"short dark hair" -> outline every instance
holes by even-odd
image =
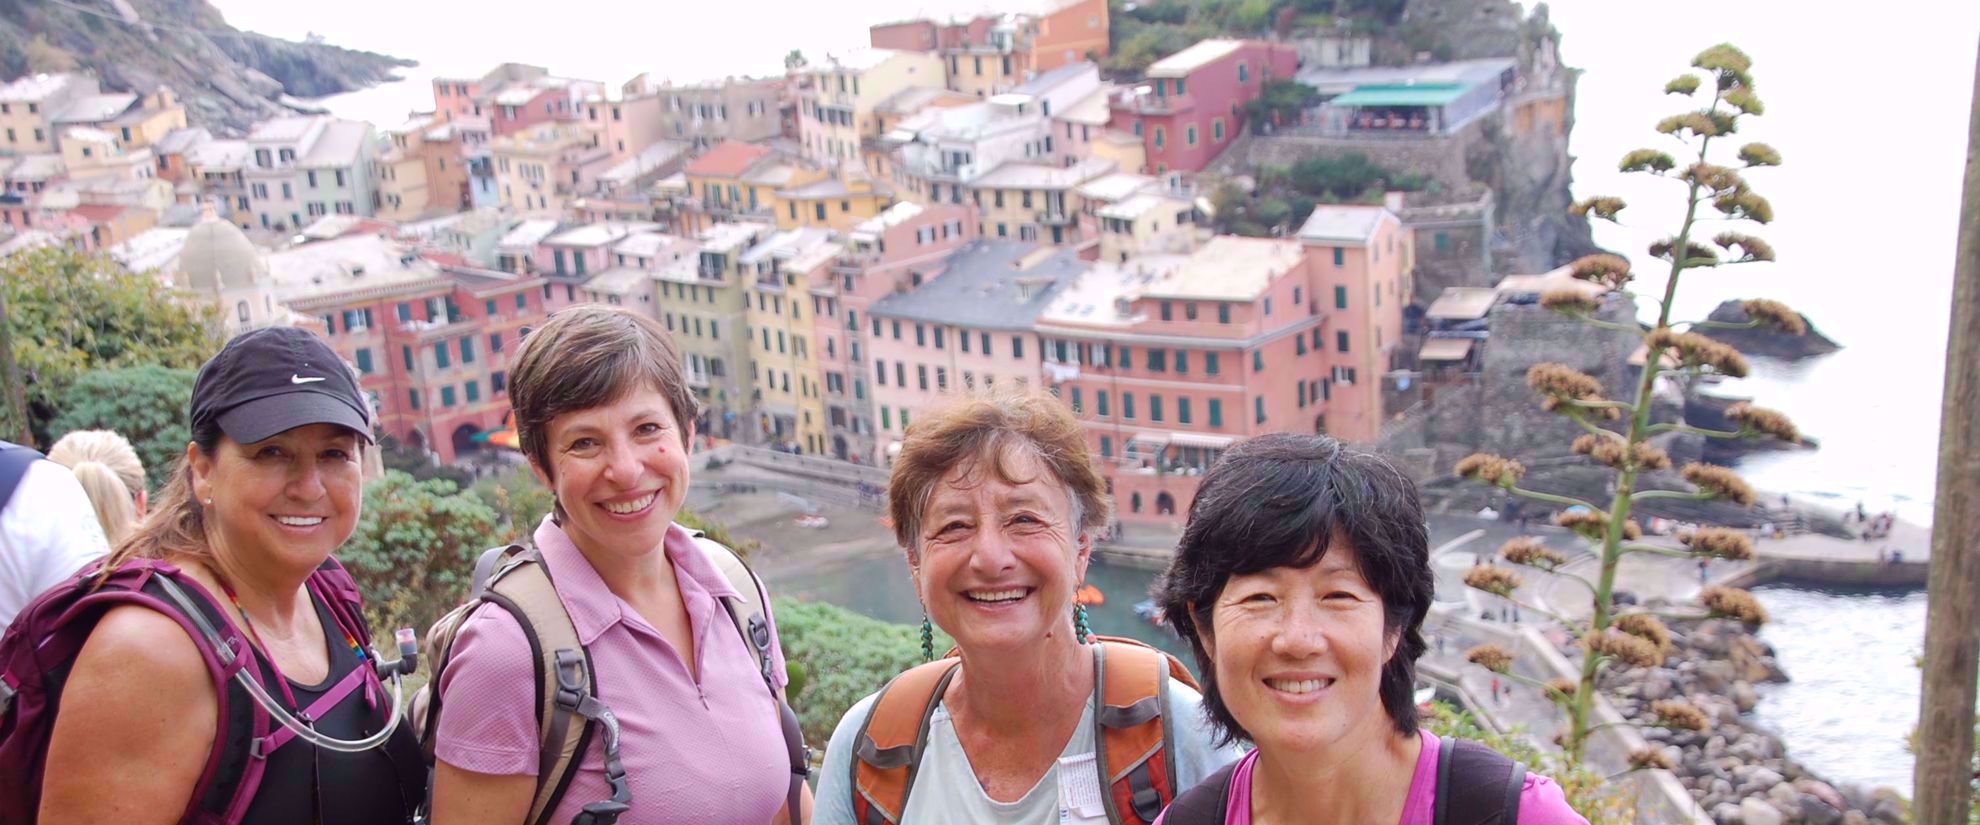
[[[508,391],[514,414],[513,423],[522,452],[540,466],[546,476],[553,476],[547,441],[550,423],[562,415],[606,405],[638,389],[651,388],[664,396],[686,447],[689,428],[695,423],[698,405],[681,374],[681,359],[669,333],[651,318],[619,307],[584,304],[560,310],[524,339],[510,373]]]
[[[1415,663],[1425,650],[1421,627],[1434,595],[1434,578],[1428,562],[1428,531],[1415,483],[1379,455],[1355,450],[1324,436],[1273,434],[1247,440],[1231,448],[1203,477],[1176,553],[1153,591],[1172,628],[1190,643],[1200,670],[1205,710],[1226,744],[1237,739],[1252,740],[1222,701],[1213,663],[1201,640],[1215,635],[1211,622],[1214,602],[1231,578],[1281,567],[1307,567],[1322,560],[1335,536],[1351,543],[1361,574],[1382,601],[1385,633],[1400,636],[1394,652],[1383,667],[1379,687],[1382,704],[1400,734],[1416,732]]]

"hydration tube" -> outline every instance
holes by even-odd
[[[380,677],[389,677],[393,688],[393,702],[387,724],[375,734],[357,740],[342,740],[322,734],[295,717],[281,706],[244,667],[234,673],[234,678],[274,720],[301,740],[325,749],[349,753],[366,751],[384,744],[395,731],[402,719],[404,707],[402,675],[413,672],[417,665],[417,648],[415,634],[411,628],[400,628],[395,635],[401,658],[391,663],[380,662],[375,650],[370,653]],[[158,576],[157,580],[166,592],[196,624],[212,646],[230,661],[243,653],[222,637],[179,585],[166,576]]]

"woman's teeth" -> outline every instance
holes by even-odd
[[[322,523],[325,519],[321,517],[283,516],[276,516],[275,518],[278,522],[287,526],[298,527],[311,527]]]
[[[618,503],[607,502],[603,505],[607,510],[615,514],[628,515],[639,512],[652,503],[658,492],[656,492],[628,502]]]
[[[1295,694],[1303,694],[1316,691],[1331,684],[1332,679],[1313,679],[1297,680],[1269,679],[1265,681],[1269,687],[1283,692]]]
[[[1023,588],[991,591],[967,591],[967,597],[974,601],[989,603],[998,603],[1015,601],[1024,597],[1028,591]]]

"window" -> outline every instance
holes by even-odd
[[[948,372],[946,368],[941,367],[937,367],[936,372],[936,387],[938,391],[948,391]]]
[[[450,366],[450,354],[445,342],[437,342],[433,345],[436,365],[439,368],[446,368]]]
[[[892,429],[891,416],[891,410],[887,407],[881,405],[880,410],[881,421],[883,429]]]
[[[1342,353],[1346,353],[1350,351],[1349,340],[1349,333],[1344,330],[1336,332],[1336,339],[1338,351]]]
[[[1166,350],[1151,347],[1147,352],[1147,369],[1152,372],[1165,372],[1167,365]]]
[[[1103,391],[1096,391],[1096,413],[1100,416],[1106,416],[1110,415],[1108,392]]]
[[[503,393],[506,389],[506,377],[505,372],[497,371],[492,373],[490,377],[491,393]]]
[[[416,389],[410,389],[408,392],[409,409],[417,410],[421,408],[420,392]]]
[[[1082,395],[1080,387],[1075,386],[1070,389],[1070,405],[1074,413],[1076,414],[1082,411]]]
[[[915,326],[915,334],[916,344],[919,348],[927,346],[926,333],[926,328],[924,324],[918,323]]]
[[[364,374],[370,374],[374,371],[372,358],[369,348],[358,348],[355,353],[356,357],[356,365],[360,372]]]
[[[1185,79],[1181,78],[1174,79],[1174,91],[1177,96],[1181,96],[1186,94],[1186,84]]]
[[[926,365],[917,365],[917,381],[919,389],[924,390],[929,390],[928,369]]]
[[[1296,306],[1302,303],[1302,288],[1298,286],[1294,286],[1292,293],[1292,300]]]
[[[1262,425],[1266,419],[1264,404],[1264,400],[1262,396],[1255,396],[1254,403],[1255,422]]]
[[[1012,351],[1014,359],[1023,359],[1023,337],[1014,335],[1012,338]],[[986,355],[988,350],[986,346]]]
[[[1230,310],[1230,305],[1227,303],[1218,303],[1218,320],[1220,324],[1229,324],[1231,315]]]
[[[1218,142],[1223,142],[1225,135],[1225,123],[1222,117],[1214,118],[1212,123],[1213,141]]]
[[[1242,83],[1248,82],[1248,66],[1241,61],[1238,67],[1238,78],[1241,84]]]
[[[814,205],[816,219],[822,221],[826,219],[826,205],[822,202],[821,202]]]
[[[464,337],[459,340],[460,352],[462,363],[466,364],[473,363],[475,359],[475,354],[472,337]]]
[[[1153,136],[1153,145],[1158,150],[1164,148],[1165,144],[1165,128],[1159,126],[1154,129]]]
[[[1217,375],[1219,372],[1219,354],[1215,352],[1207,352],[1204,354],[1205,362],[1205,371],[1206,375]]]
[[[1100,455],[1104,458],[1112,458],[1112,439],[1108,436],[1100,436]]]
[[[1185,316],[1186,320],[1193,321],[1197,320],[1197,305],[1193,302],[1189,302],[1185,304]]]
[[[1334,286],[1334,302],[1337,309],[1347,309],[1348,305],[1348,295],[1346,286]]]
[[[527,309],[527,293],[517,293],[515,296],[515,305],[517,310],[521,311]]]
[[[1263,371],[1262,356],[1262,350],[1253,350],[1252,355],[1252,368],[1254,372],[1258,372]]]
[[[1177,398],[1177,419],[1180,424],[1187,425],[1192,423],[1191,406],[1190,398],[1185,396]]]
[[[402,346],[402,353],[406,370],[410,372],[416,368],[411,347],[409,346]]]
[[[969,353],[971,348],[970,341],[970,337],[966,330],[958,333],[958,339],[961,351],[964,353]],[[939,341],[939,334],[940,330],[938,330],[938,346],[940,346]]]
[[[1223,427],[1223,419],[1220,399],[1211,398],[1207,400],[1208,414],[1208,422],[1211,427]]]
[[[1345,262],[1344,248],[1337,247],[1332,250],[1333,261],[1334,267],[1343,267]]]
[[[879,386],[887,386],[887,366],[885,360],[876,359],[874,363],[876,367],[876,384]]]
[[[1122,418],[1127,419],[1134,419],[1134,410],[1133,397],[1132,393],[1122,392],[1121,397]]]
[[[902,340],[902,326],[899,319],[891,320],[892,330],[892,338],[895,340]]]
[[[1163,420],[1162,399],[1161,395],[1150,395],[1149,400],[1149,417],[1152,422],[1160,422]]]
[[[456,395],[454,387],[451,385],[441,387],[441,398],[443,408],[450,408],[456,406]]]
[[[489,349],[491,353],[502,353],[502,340],[500,332],[489,334]]]
[[[467,403],[474,403],[480,400],[480,396],[479,385],[478,381],[471,380],[466,382],[465,387],[465,394]]]
[[[1192,147],[1197,145],[1198,139],[1197,128],[1193,125],[1186,127],[1186,145]],[[1179,79],[1178,84],[1182,83]]]
[[[981,353],[986,356],[991,355],[991,339],[988,332],[980,333]]]
[[[1128,368],[1132,366],[1131,347],[1122,344],[1117,351],[1114,366],[1121,368]]]
[[[1272,305],[1270,297],[1266,297],[1263,302],[1263,314],[1268,317],[1272,314]]]
[[[1299,408],[1303,409],[1308,405],[1307,386],[1306,382],[1302,381],[1296,383],[1296,403]]]
[[[312,188],[318,188],[317,173],[313,170],[306,173],[308,184]]]

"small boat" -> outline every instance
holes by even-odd
[[[1090,584],[1081,586],[1076,595],[1076,604],[1084,606],[1099,606],[1105,604],[1105,595],[1096,587]]]
[[[1163,612],[1151,598],[1137,603],[1133,608],[1136,615],[1158,627],[1167,627],[1166,617]]]

